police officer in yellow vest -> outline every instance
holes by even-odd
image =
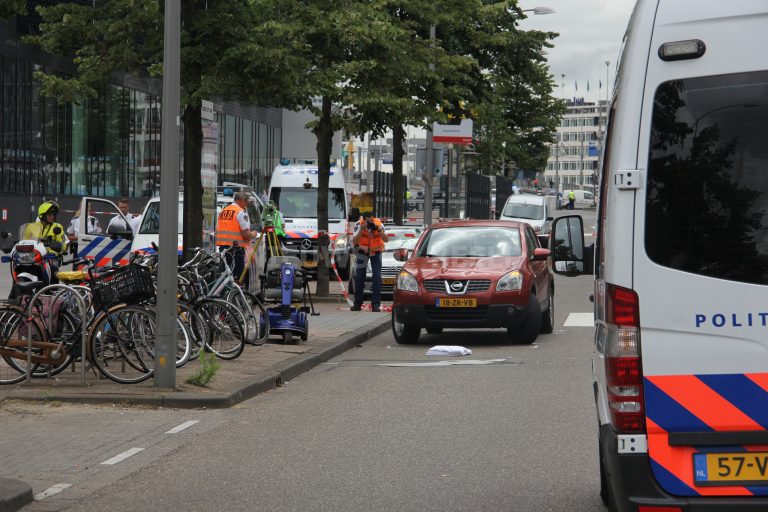
[[[363,303],[365,279],[368,262],[370,261],[373,276],[372,287],[372,311],[380,312],[381,282],[382,252],[384,251],[385,243],[388,239],[381,221],[373,216],[372,212],[368,211],[364,213],[362,217],[355,226],[355,231],[353,237],[353,242],[357,247],[355,274],[355,285],[354,290],[355,294],[354,305],[349,308],[353,311],[360,311]]]
[[[216,233],[216,245],[222,250],[236,245],[233,254],[234,259],[233,272],[237,280],[242,273],[245,265],[245,246],[258,234],[250,229],[250,222],[247,211],[248,194],[244,192],[236,192],[233,203],[222,210],[218,217]]]
[[[67,250],[67,241],[64,229],[62,225],[56,221],[56,217],[59,212],[59,207],[57,203],[53,201],[45,201],[38,207],[38,218],[37,222],[27,224],[24,231],[24,239],[41,241],[46,248],[47,252],[60,256]],[[55,276],[59,266],[59,259],[50,261],[52,274],[51,279],[51,284],[59,283]]]
[[[568,193],[568,205],[567,209],[572,210],[574,209],[575,203],[575,194],[574,190],[570,190]]]

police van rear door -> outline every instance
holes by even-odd
[[[765,55],[768,39],[765,23],[768,7],[764,1],[716,2],[661,0],[658,10],[648,66],[637,167],[646,178],[637,189],[619,192],[636,194],[633,286],[639,297],[640,339],[648,449],[655,478],[666,491],[677,496],[725,496],[768,494],[768,167],[768,74]],[[657,50],[687,52],[686,58],[661,60]],[[693,41],[687,48],[664,46],[666,42]]]

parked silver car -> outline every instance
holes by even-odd
[[[403,266],[404,262],[394,260],[394,252],[398,249],[402,248],[413,249],[417,242],[423,231],[423,227],[405,226],[389,226],[385,225],[386,232],[389,237],[389,241],[385,243],[385,250],[382,254],[382,279],[381,296],[391,298],[393,294],[395,282],[400,270]],[[369,262],[366,274],[364,293],[364,297],[370,297],[372,293],[372,270]],[[348,288],[350,295],[354,293],[355,280],[354,271],[350,276]]]

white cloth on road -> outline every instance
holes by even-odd
[[[426,353],[427,356],[463,356],[472,354],[471,350],[461,346],[445,346],[440,345],[431,347]]]

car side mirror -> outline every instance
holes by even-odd
[[[133,232],[130,230],[114,230],[109,233],[109,234],[111,238],[122,238],[128,240],[132,240],[133,238]]]
[[[535,248],[534,251],[532,258],[533,260],[538,261],[547,260],[551,253],[552,252],[548,249],[544,248]]]
[[[397,261],[403,262],[407,261],[408,257],[408,249],[402,248],[395,250],[394,255],[394,259]]]
[[[551,233],[550,247],[553,260],[553,271],[558,274],[573,276],[593,273],[591,256],[593,252],[592,247],[585,251],[583,223],[581,216],[573,215],[561,217],[554,221]]]
[[[550,217],[546,217],[546,221],[553,221],[554,219],[554,217],[548,216]]]

